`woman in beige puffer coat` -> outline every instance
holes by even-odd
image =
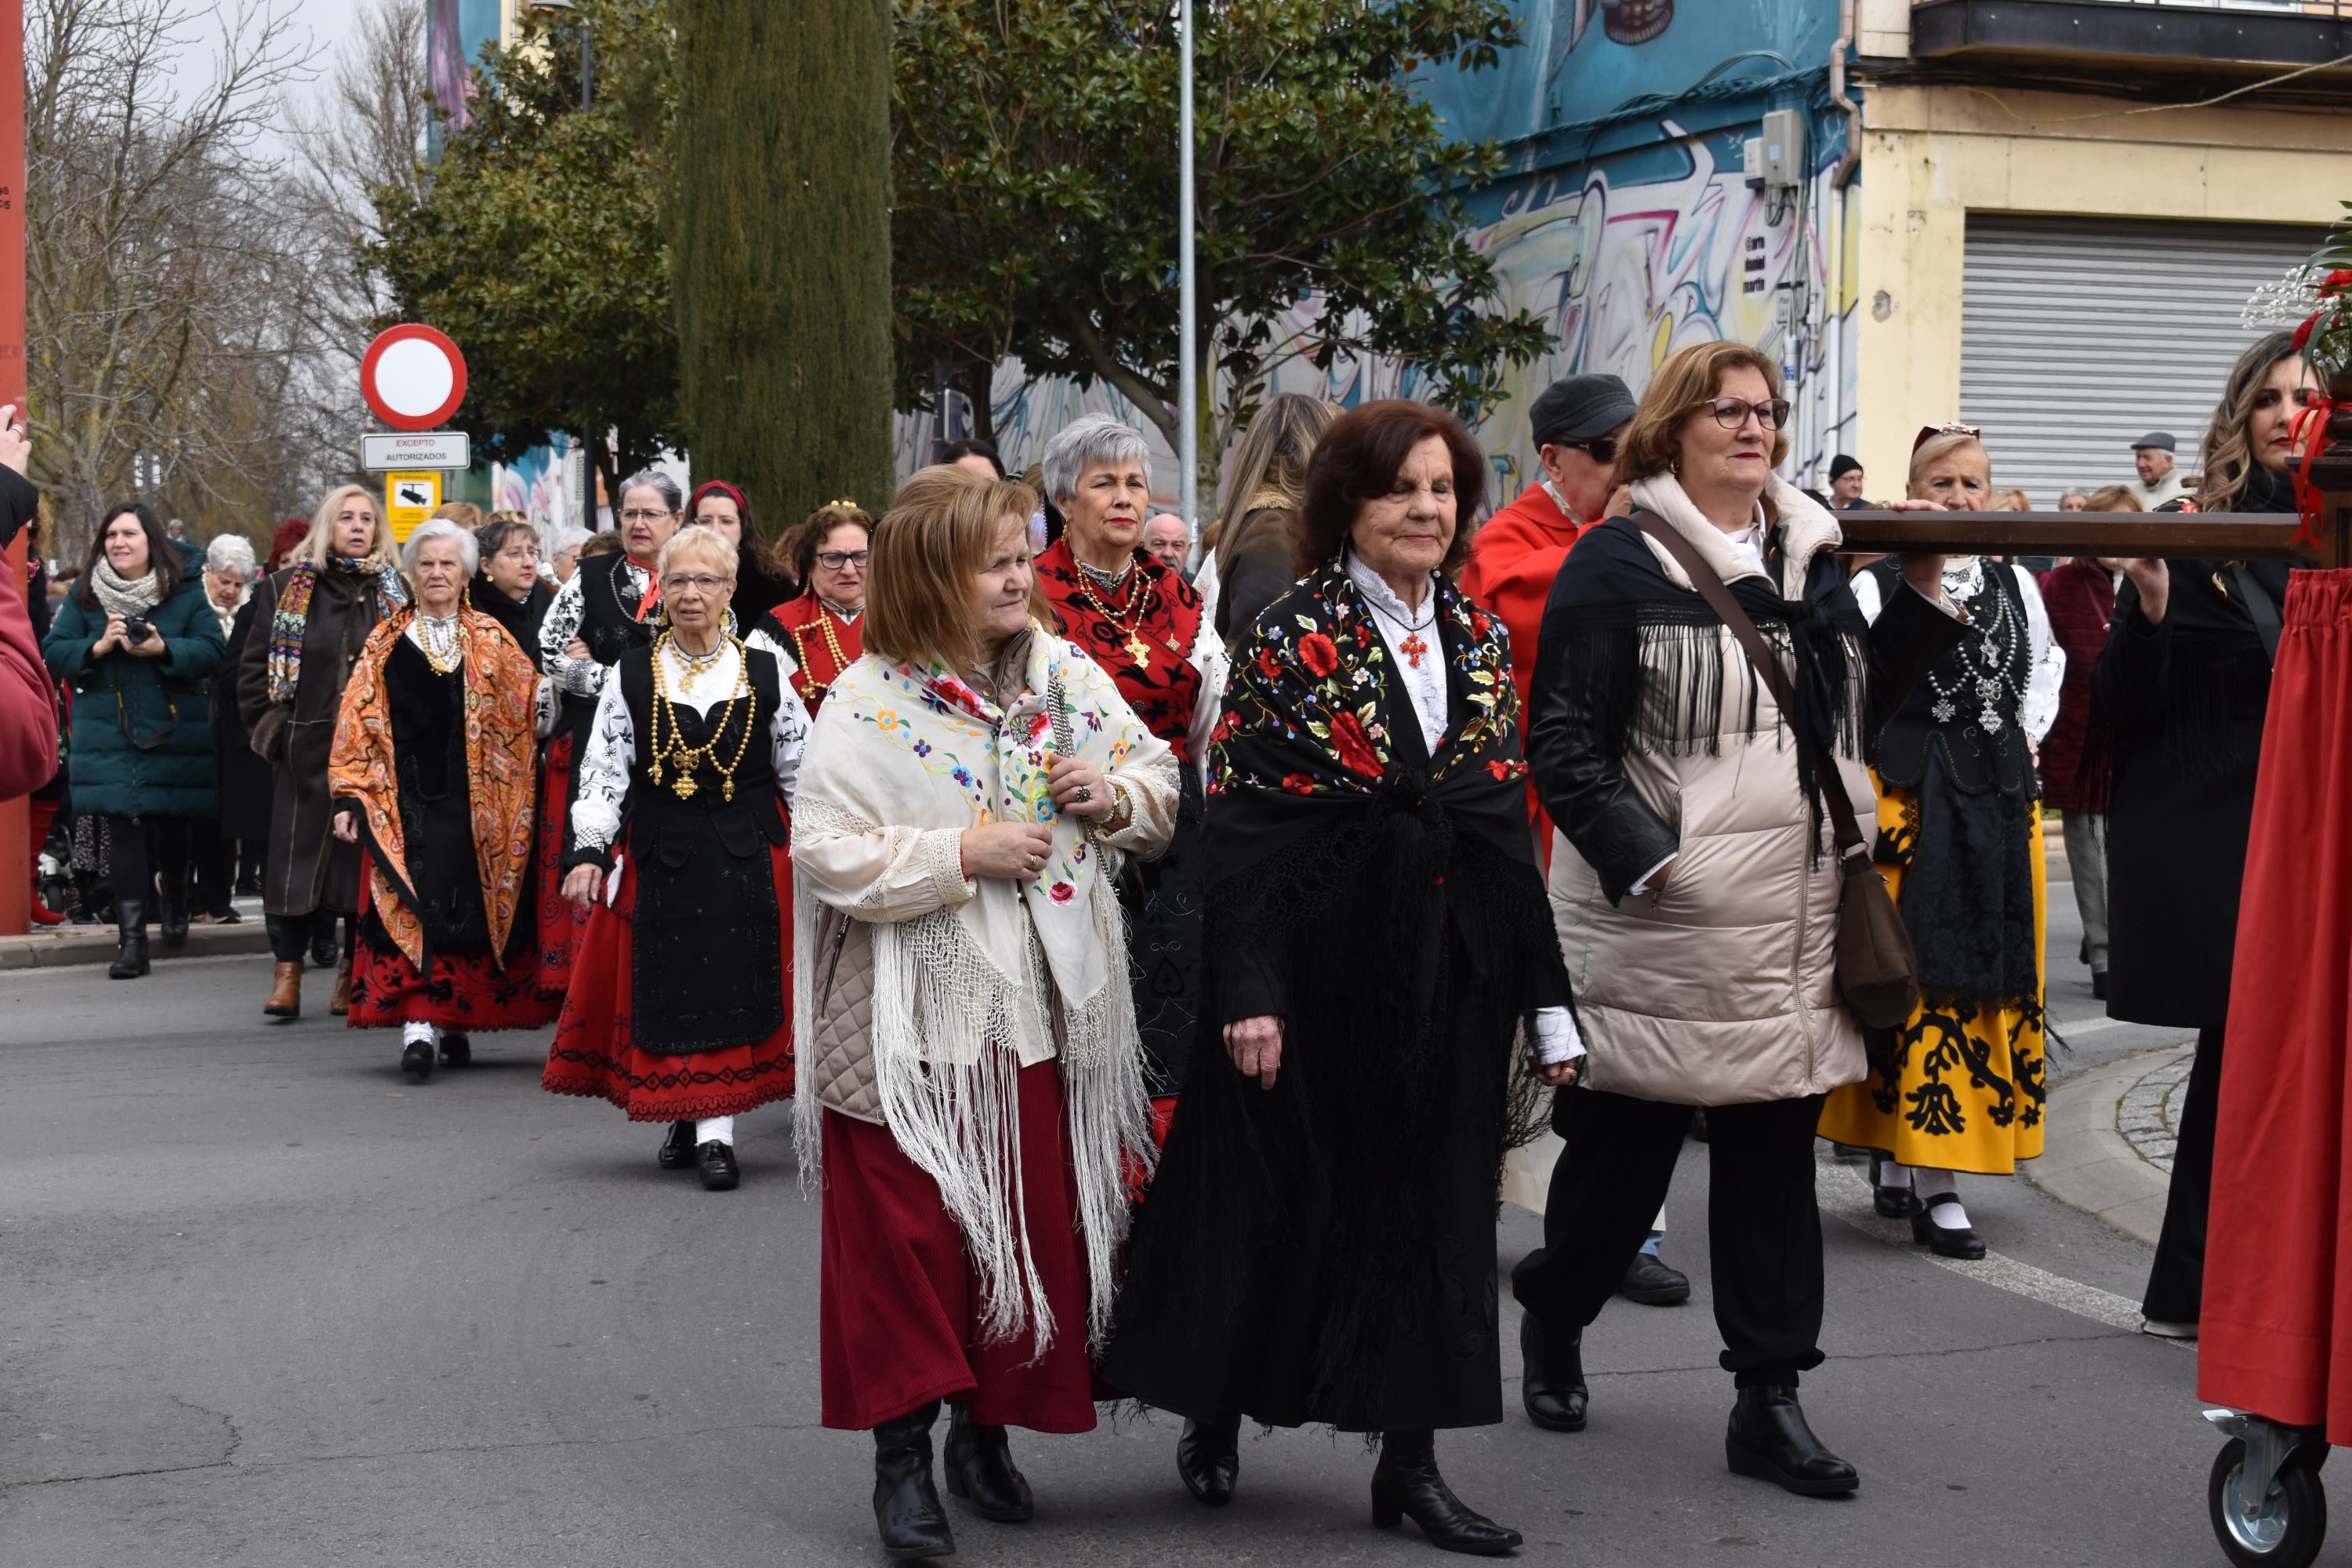
[[[1664,1195],[1694,1106],[1708,1108],[1713,1168],[1709,1223],[1717,1316],[1738,1392],[1726,1440],[1729,1468],[1811,1496],[1852,1492],[1859,1475],[1811,1434],[1795,1395],[1800,1373],[1822,1363],[1822,1265],[1811,1142],[1823,1096],[1866,1072],[1859,1026],[1840,1000],[1833,966],[1840,878],[1822,796],[1843,788],[1862,821],[1873,819],[1864,738],[1962,627],[1940,603],[1940,557],[1906,560],[1906,590],[1867,625],[1846,585],[1836,520],[1771,472],[1786,455],[1786,404],[1776,365],[1740,344],[1717,342],[1680,350],[1658,370],[1635,416],[1620,460],[1637,513],[1588,531],[1570,553],[1549,599],[1529,703],[1528,757],[1556,829],[1549,891],[1591,1056],[1582,1086],[1558,1095],[1553,1125],[1566,1142],[1546,1203],[1546,1241],[1513,1274],[1523,1319],[1524,1403],[1537,1424],[1573,1431],[1586,1417],[1580,1338],[1612,1292]],[[1798,710],[1785,714],[1673,552],[1640,527],[1643,513],[1661,521],[1720,577],[1780,657]]]

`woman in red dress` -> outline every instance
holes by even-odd
[[[362,880],[349,1015],[351,1027],[403,1029],[402,1071],[416,1082],[430,1078],[436,1042],[447,1065],[470,1063],[469,1031],[539,1027],[556,1017],[562,994],[541,984],[532,928],[535,667],[498,621],[463,603],[478,558],[473,535],[448,520],[430,520],[409,537],[402,555],[415,597],[372,632],[345,687],[328,773],[336,837],[363,846],[369,874]]]
[[[746,646],[724,629],[738,563],[735,547],[711,529],[683,528],[660,552],[657,570],[668,626],[651,646],[624,652],[604,684],[580,764],[563,891],[590,919],[541,1083],[551,1092],[604,1097],[635,1121],[673,1124],[657,1160],[665,1170],[697,1166],[708,1190],[737,1186],[733,1117],[793,1093],[791,948],[783,933],[792,894],[786,811],[807,730],[806,714],[775,656]]]
[[[862,656],[867,555],[873,519],[851,501],[842,500],[819,509],[792,535],[785,547],[788,566],[805,587],[799,596],[782,605],[757,623],[750,643],[785,658],[792,682],[811,716],[818,710],[829,689],[845,668]]]

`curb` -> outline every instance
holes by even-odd
[[[2060,1201],[2100,1219],[2147,1245],[2155,1246],[2161,1229],[2168,1191],[2168,1174],[2149,1163],[2117,1130],[2118,1110],[2125,1095],[2152,1070],[2179,1057],[2189,1042],[2121,1058],[2058,1086],[2050,1095],[2045,1153],[2021,1167],[2029,1182]]]
[[[19,936],[0,937],[0,971],[56,968],[111,963],[120,945],[113,927],[87,927],[57,928]],[[266,923],[257,917],[247,917],[234,926],[192,925],[186,944],[176,950],[164,948],[151,928],[151,948],[159,965],[181,958],[268,952],[270,947]]]

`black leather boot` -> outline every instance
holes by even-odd
[[[884,1552],[896,1560],[952,1555],[955,1548],[951,1529],[932,1480],[930,1431],[939,1413],[939,1403],[935,1400],[912,1413],[875,1428],[876,1470],[874,1507]]]
[[[1230,1504],[1237,1479],[1239,1415],[1202,1422],[1187,1418],[1176,1451],[1178,1471],[1188,1490],[1201,1502],[1215,1507]]]
[[[182,947],[187,940],[191,921],[190,913],[188,872],[184,866],[163,868],[158,872],[161,935],[166,946],[174,949]]]
[[[319,967],[335,967],[339,963],[338,917],[322,910],[313,913],[310,956],[313,965]]]
[[[1580,1361],[1581,1328],[1564,1335],[1547,1330],[1531,1310],[1523,1314],[1520,1342],[1523,1363],[1522,1405],[1531,1422],[1549,1430],[1576,1433],[1587,1425],[1589,1393]]]
[[[1034,1500],[1029,1485],[1011,1458],[1005,1427],[974,1423],[962,1405],[951,1406],[950,1429],[943,1454],[950,1493],[968,1502],[982,1518],[999,1522],[1026,1522],[1034,1517]]]
[[[119,941],[118,955],[109,968],[110,979],[123,979],[146,976],[151,967],[146,924],[147,913],[144,900],[136,899],[118,899],[115,907]]]
[[[1371,1483],[1373,1525],[1379,1528],[1394,1528],[1406,1515],[1413,1519],[1432,1543],[1444,1550],[1468,1554],[1495,1556],[1511,1552],[1523,1542],[1519,1531],[1500,1526],[1470,1509],[1451,1492],[1435,1465],[1433,1432],[1425,1430],[1384,1433],[1381,1452]]]
[[[1827,1449],[1810,1429],[1792,1385],[1758,1384],[1739,1390],[1729,1420],[1727,1439],[1727,1460],[1732,1472],[1774,1482],[1790,1492],[1809,1496],[1839,1496],[1853,1492],[1860,1483],[1855,1468]]]

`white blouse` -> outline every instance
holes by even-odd
[[[618,682],[604,682],[583,759],[571,819],[577,843],[601,851],[618,837],[622,805],[638,754],[633,719]],[[697,671],[672,644],[663,643],[659,651],[671,700],[702,715],[736,693],[743,657],[732,640],[723,643],[716,660]],[[779,659],[780,702],[769,729],[772,756],[781,792],[789,804],[797,785],[800,761],[810,728],[810,717],[789,677],[794,667],[788,658]]]
[[[2038,743],[2055,723],[2066,662],[2065,650],[2055,643],[2047,612],[2033,575],[2023,567],[2011,566],[2006,569],[2015,574],[2025,612],[2028,635],[2028,680],[2020,700],[2020,721],[2031,740]],[[1974,595],[1981,585],[1981,574],[1988,565],[1978,556],[1948,556],[1942,579],[1946,601],[1956,603]],[[1882,610],[1883,600],[1876,578],[1866,571],[1854,577],[1851,586],[1865,620],[1874,623]]]

